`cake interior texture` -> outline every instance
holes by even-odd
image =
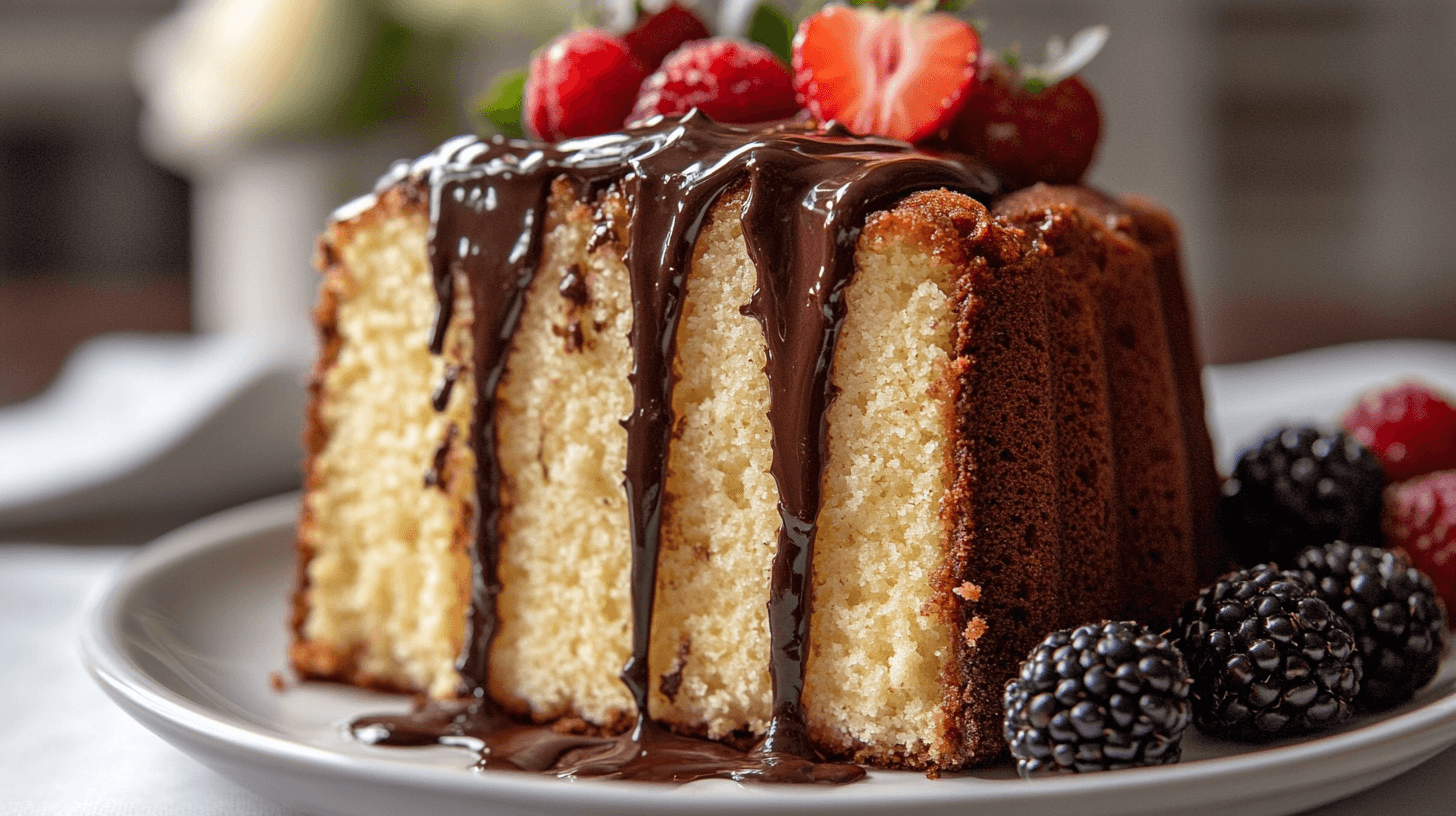
[[[1000,754],[1001,690],[1028,649],[1053,629],[1117,616],[1162,623],[1194,592],[1213,473],[1173,221],[1147,201],[1116,201],[1084,188],[1035,187],[985,205],[961,193],[932,189],[905,195],[868,213],[859,230],[833,349],[802,693],[803,720],[817,752],[885,768],[956,769]],[[456,661],[468,644],[475,527],[493,522],[499,532],[498,581],[485,691],[520,718],[612,733],[631,726],[635,701],[620,677],[633,649],[630,500],[623,487],[632,395],[634,300],[627,258],[634,205],[618,184],[587,190],[559,178],[545,190],[543,242],[496,385],[480,389],[477,288],[459,279],[444,296],[430,268],[430,184],[408,175],[338,215],[320,242],[321,297],[315,314],[323,343],[312,386],[292,658],[300,675],[447,699],[467,686]],[[714,202],[692,245],[671,352],[670,423],[650,631],[648,715],[678,732],[749,746],[773,718],[769,608],[774,558],[782,524],[764,324],[746,309],[760,284],[741,218],[750,191],[740,183]],[[489,448],[500,462],[499,511],[481,521],[478,456]],[[449,322],[437,327],[438,297],[450,297]]]

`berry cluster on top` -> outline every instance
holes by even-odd
[[[1049,66],[1022,65],[1013,54],[998,58],[983,52],[978,31],[969,23],[935,8],[932,0],[901,7],[827,5],[798,24],[783,60],[765,45],[735,37],[713,37],[700,18],[675,0],[659,12],[641,15],[633,29],[620,36],[595,28],[582,28],[559,36],[535,54],[522,88],[520,120],[529,136],[548,141],[596,135],[639,124],[656,115],[682,115],[695,108],[719,122],[749,124],[796,118],[838,122],[854,133],[899,139],[936,151],[969,154],[987,163],[1011,190],[1040,181],[1063,184],[1079,183],[1093,160],[1101,127],[1097,99],[1075,72],[1098,51],[1107,33],[1104,28],[1088,29],[1066,46],[1058,40],[1049,45]]]
[[[1172,632],[1160,637],[1133,622],[1106,623],[1053,633],[1032,652],[1006,690],[1006,738],[1023,777],[1177,762],[1182,734],[1190,724],[1215,737],[1260,742],[1322,731],[1346,720],[1356,710],[1380,711],[1408,701],[1437,675],[1446,639],[1446,608],[1456,602],[1456,414],[1452,399],[1418,382],[1404,382],[1368,393],[1340,419],[1340,430],[1282,427],[1243,454],[1226,484],[1219,514],[1226,543],[1238,566],[1186,604]]]

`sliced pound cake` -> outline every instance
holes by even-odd
[[[819,754],[888,768],[953,769],[1000,754],[1001,691],[1028,649],[1051,629],[1113,616],[1164,621],[1195,588],[1196,549],[1213,473],[1172,223],[1147,202],[1118,203],[1084,188],[1037,187],[995,200],[995,184],[969,164],[915,154],[901,144],[806,128],[732,129],[690,116],[622,134],[555,145],[460,140],[385,179],[377,193],[339,212],[320,242],[322,351],[312,385],[292,661],[301,675],[446,698],[481,693],[520,718],[609,733],[629,728],[639,709],[676,731],[747,746],[773,730],[799,729]]]

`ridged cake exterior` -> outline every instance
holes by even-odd
[[[832,353],[801,699],[806,730],[818,752],[883,767],[953,769],[1000,754],[1001,689],[1029,648],[1051,629],[1114,616],[1164,621],[1195,588],[1198,531],[1213,474],[1172,222],[1146,202],[1115,202],[1084,189],[1036,187],[986,206],[963,194],[933,188],[900,197],[864,215]],[[498,585],[485,686],[493,699],[518,716],[613,731],[631,725],[635,700],[619,677],[633,650],[632,525],[623,479],[630,447],[622,419],[632,413],[634,294],[627,264],[635,209],[620,183],[586,189],[560,178],[547,186],[541,244],[485,422],[481,422],[476,288],[460,277],[446,292],[431,273],[431,184],[418,173],[401,177],[330,224],[317,258],[325,277],[316,317],[323,341],[310,410],[292,660],[301,675],[448,698],[470,684],[456,664],[470,642],[472,553],[479,518],[479,433],[491,433],[500,467]],[[748,745],[774,718],[769,604],[781,514],[764,325],[747,308],[760,284],[741,215],[754,187],[737,183],[714,202],[693,241],[671,351],[670,422],[650,630],[648,714],[678,731]],[[449,296],[448,322],[437,327],[438,298]]]

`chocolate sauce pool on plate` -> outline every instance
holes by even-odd
[[[458,280],[467,282],[474,305],[476,416],[469,436],[479,464],[471,609],[459,665],[466,701],[431,703],[410,716],[361,718],[350,727],[365,743],[393,745],[457,745],[476,751],[482,767],[505,767],[553,774],[675,781],[714,777],[762,781],[847,782],[864,776],[860,767],[819,762],[807,734],[801,700],[807,654],[812,558],[826,442],[826,412],[832,396],[829,375],[844,308],[842,294],[854,271],[853,250],[866,216],[917,190],[947,188],[987,201],[998,185],[993,175],[977,166],[918,153],[908,143],[853,136],[838,125],[784,124],[753,128],[720,125],[695,112],[628,131],[548,145],[517,140],[459,137],[386,183],[412,176],[428,180],[430,200],[429,252],[439,304],[430,349],[442,352]],[[486,694],[488,653],[496,622],[500,471],[494,428],[494,399],[528,288],[539,266],[550,186],[563,178],[587,201],[611,188],[622,192],[629,214],[624,262],[629,272],[634,314],[631,331],[633,408],[626,418],[627,456],[624,477],[631,529],[632,645],[622,676],[636,704],[636,725],[618,738],[583,737],[514,722],[497,710]],[[669,732],[647,717],[648,657],[667,457],[671,431],[671,364],[692,249],[715,201],[744,184],[743,233],[757,273],[757,288],[744,310],[763,326],[771,397],[772,473],[778,488],[781,523],[772,570],[769,610],[772,692],[772,717],[762,742],[750,752]]]

